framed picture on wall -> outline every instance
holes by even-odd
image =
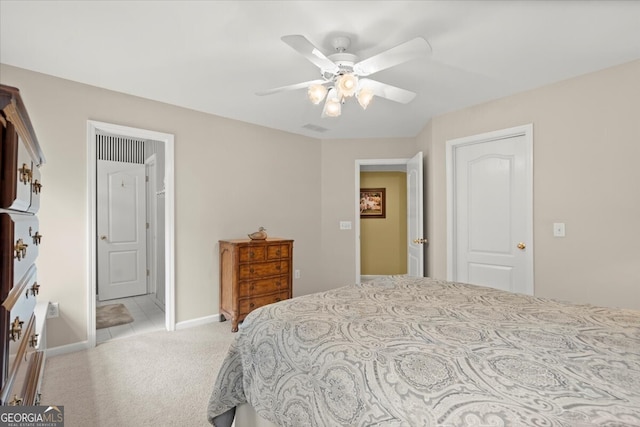
[[[360,218],[385,218],[385,206],[386,202],[385,197],[385,188],[360,188]]]

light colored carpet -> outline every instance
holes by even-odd
[[[96,329],[102,329],[129,323],[133,322],[134,320],[127,308],[122,304],[111,304],[107,305],[96,307]]]
[[[235,335],[230,332],[230,322],[217,322],[174,332],[160,331],[109,341],[93,349],[47,358],[42,387],[42,405],[64,405],[65,427],[95,427],[181,426],[188,427],[209,426],[206,417],[207,405],[218,370]]]

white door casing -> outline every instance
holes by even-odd
[[[98,297],[102,301],[139,295],[147,293],[146,264],[146,198],[145,165],[141,164],[97,160],[97,195],[98,269]]]
[[[408,246],[408,271],[411,276],[412,269],[416,276],[422,276],[424,272],[424,245],[412,251],[413,239],[423,239],[424,226],[423,203],[423,152],[418,152],[412,159],[361,159],[355,160],[355,188],[354,192],[355,232],[355,243],[356,283],[360,283],[361,278],[360,219],[360,206],[359,202],[360,182],[360,173],[363,166],[379,166],[383,168],[390,166],[402,166],[407,173],[407,231],[409,239]]]
[[[449,280],[489,286],[518,293],[533,294],[533,221],[532,124],[450,141],[447,142],[448,244],[447,272]]]
[[[423,232],[423,156],[422,152],[418,152],[414,157],[407,161],[407,208],[408,220],[407,224],[408,240],[408,276],[421,277],[424,275],[424,246],[425,242]]]
[[[166,303],[165,310],[165,326],[168,331],[176,330],[175,293],[175,153],[174,135],[160,132],[96,121],[88,119],[87,124],[87,176],[88,202],[87,207],[88,239],[87,246],[88,250],[87,287],[87,335],[86,348],[93,348],[96,344],[96,299],[97,277],[97,222],[96,218],[97,198],[96,189],[97,153],[96,135],[101,132],[117,135],[121,135],[161,142],[164,146],[164,186],[162,202],[163,220],[158,236],[163,242],[164,252],[159,254],[164,273],[164,287]]]

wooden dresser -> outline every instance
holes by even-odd
[[[268,238],[264,240],[252,240],[248,239],[226,240],[220,240],[220,311],[223,322],[227,317],[232,323],[232,332],[238,331],[238,323],[243,320],[251,311],[259,307],[287,299],[292,298],[292,270],[293,240],[277,238]]]
[[[18,89],[4,85],[0,85],[0,246],[0,341],[1,351],[0,376],[2,387],[0,391],[0,405],[37,405],[40,399],[39,388],[44,370],[46,343],[45,325],[48,302],[37,300],[40,285],[38,281],[36,261],[39,247],[44,240],[37,216],[40,204],[40,195],[43,188],[39,168],[44,162],[44,157]]]

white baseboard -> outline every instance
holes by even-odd
[[[91,348],[88,341],[84,341],[47,349],[47,357],[55,356],[74,352],[84,350]],[[220,321],[221,317],[219,314],[212,315],[180,322],[175,325],[175,330],[180,330],[203,325]]]
[[[197,326],[199,326],[220,321],[220,314],[216,314],[212,315],[180,322],[176,323],[175,327],[177,331],[178,330],[185,329]]]
[[[61,346],[49,348],[46,351],[47,357],[51,357],[61,355],[78,351],[90,349],[88,341],[83,341],[79,342]]]

